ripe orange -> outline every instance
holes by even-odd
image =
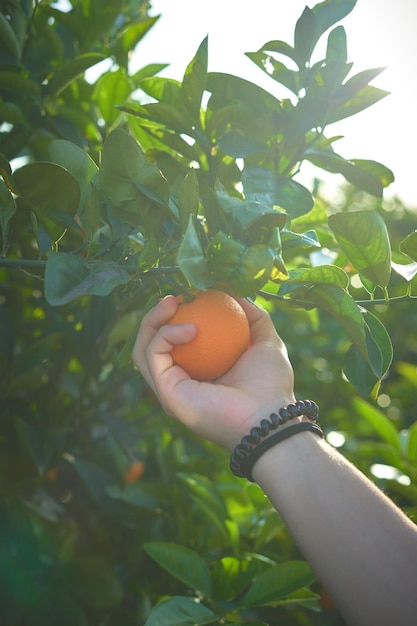
[[[135,461],[127,470],[125,476],[125,483],[132,483],[137,481],[141,479],[143,475],[145,467],[144,460],[140,461]]]
[[[248,320],[242,307],[234,298],[223,292],[217,290],[193,291],[193,299],[187,302],[182,296],[178,296],[180,304],[176,312],[168,324],[194,323],[197,329],[197,333],[194,339],[188,343],[174,346],[172,352],[174,363],[181,367],[194,379],[201,381],[215,380],[226,373],[235,363],[248,347],[250,338],[250,332]]]

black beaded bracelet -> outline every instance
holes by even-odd
[[[253,466],[258,459],[266,450],[289,437],[299,432],[309,430],[323,437],[323,432],[319,426],[315,423],[319,415],[319,410],[318,406],[314,401],[308,400],[303,400],[290,404],[286,407],[279,409],[278,414],[272,413],[269,420],[265,419],[261,420],[260,425],[251,429],[250,433],[242,438],[241,442],[236,446],[231,456],[230,463],[230,468],[233,474],[239,477],[246,478],[252,481],[251,472]],[[308,418],[311,422],[303,422],[287,428],[275,434],[267,439],[264,439],[271,431],[276,429],[290,420],[303,415]]]

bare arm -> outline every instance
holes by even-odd
[[[353,626],[388,625],[412,626],[417,620],[417,527],[370,481],[327,443],[311,433],[304,433],[288,439],[265,453],[255,465],[253,475],[287,524],[295,540],[348,624]]]
[[[361,473],[328,444],[310,432],[303,432],[283,441],[263,454],[253,467],[253,476],[284,520],[309,563],[331,595],[340,612],[350,626],[386,626],[396,623],[406,626],[415,624],[417,615],[417,529],[397,507]],[[266,313],[254,306],[242,301],[251,325],[251,347],[225,376],[214,383],[200,383],[189,378],[185,372],[173,364],[170,352],[174,344],[191,340],[196,330],[191,326],[164,326],[177,307],[175,298],[167,297],[145,317],[138,335],[133,355],[135,362],[167,411],[199,434],[231,451],[244,435],[272,412],[294,400],[292,369],[285,348]]]

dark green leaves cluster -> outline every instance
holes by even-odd
[[[349,442],[343,451],[369,475],[381,462],[394,478],[388,485],[412,519],[417,516],[417,431],[415,423],[415,297],[417,266],[416,216],[401,205],[382,203],[382,194],[393,178],[389,170],[374,160],[346,159],[333,149],[336,138],[328,125],[364,110],[386,94],[370,84],[380,73],[379,68],[355,74],[348,59],[345,29],[339,23],[355,6],[354,0],[326,0],[302,12],[291,44],[275,39],[248,55],[283,93],[281,98],[235,75],[208,72],[209,41],[203,40],[180,81],[157,76],[165,66],[154,62],[132,73],[129,55],[158,18],[148,16],[149,3],[136,0],[74,0],[70,2],[7,0],[0,3],[0,591],[1,621],[7,626],[171,624],[332,624],[341,621],[332,610],[318,616],[322,591],[279,518],[255,484],[243,484],[226,471],[228,456],[168,419],[131,364],[131,350],[143,315],[163,294],[215,287],[254,298],[268,310],[291,355],[300,397],[314,397],[321,403],[323,430]],[[304,162],[345,177],[344,200],[333,206],[321,196],[319,183],[310,191],[297,177]],[[127,483],[126,473],[134,462],[145,463],[142,479]],[[355,398],[346,377],[362,397],[371,396],[371,401]]]
[[[34,234],[36,244],[27,261],[46,257],[45,294],[50,304],[64,304],[81,295],[107,295],[115,289],[122,291],[127,311],[139,295],[190,288],[217,288],[253,298],[263,290],[268,296],[309,309],[316,307],[337,319],[353,342],[345,373],[358,388],[358,360],[374,385],[383,377],[391,359],[389,341],[365,321],[364,311],[355,304],[347,275],[356,273],[372,299],[378,289],[387,300],[391,268],[390,242],[384,222],[378,211],[358,211],[331,215],[326,228],[312,193],[295,179],[305,160],[327,171],[341,174],[358,188],[378,198],[393,178],[389,169],[374,161],[343,158],[332,149],[335,138],[325,136],[327,125],[364,110],[386,94],[368,83],[380,73],[379,68],[351,75],[352,63],[348,63],[345,30],[337,23],[353,9],[355,1],[327,1],[304,11],[296,23],[293,46],[279,40],[266,43],[259,51],[247,54],[258,66],[292,94],[281,100],[254,84],[235,76],[208,72],[208,39],[204,40],[186,68],[182,82],[154,75],[162,66],[151,65],[129,76],[125,51],[143,35],[153,22],[135,10],[128,25],[112,35],[110,47],[87,51],[88,36],[100,40],[95,19],[98,8],[91,2],[88,23],[81,23],[78,8],[66,13],[42,4],[22,22],[34,29],[28,47],[34,54],[45,19],[53,25],[52,38],[64,27],[82,44],[79,55],[47,56],[23,76],[19,65],[3,79],[5,94],[14,94],[22,120],[29,115],[27,106],[46,107],[47,115],[39,118],[43,126],[53,114],[55,132],[45,140],[43,127],[10,121],[1,170],[3,174],[1,219],[3,250],[8,253],[8,227],[19,223]],[[6,158],[17,155],[14,139],[23,132],[22,141],[37,148],[38,158],[13,171]],[[64,109],[85,117],[83,142],[78,141],[67,119],[65,133],[59,128],[57,114]],[[339,259],[328,270],[315,271],[309,254],[322,246],[334,250]],[[112,55],[118,66],[87,84],[83,72],[105,56]],[[29,243],[18,238],[8,255],[26,257]],[[101,28],[107,28],[124,3],[112,5]],[[5,17],[8,34],[19,14],[11,10]],[[325,56],[317,59],[316,46],[327,35]],[[108,130],[99,156],[94,149],[104,136],[97,129]],[[9,36],[4,53],[10,55],[13,49]],[[132,95],[139,86],[146,98]],[[90,155],[85,149],[87,136],[90,140]]]

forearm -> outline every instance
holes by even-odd
[[[390,500],[343,457],[325,442],[311,433],[303,433],[294,436],[268,451],[258,460],[253,469],[253,476],[269,498],[289,528],[297,544],[338,607],[348,624],[353,626],[390,625],[396,623],[406,626],[415,624],[417,613],[417,528]]]

